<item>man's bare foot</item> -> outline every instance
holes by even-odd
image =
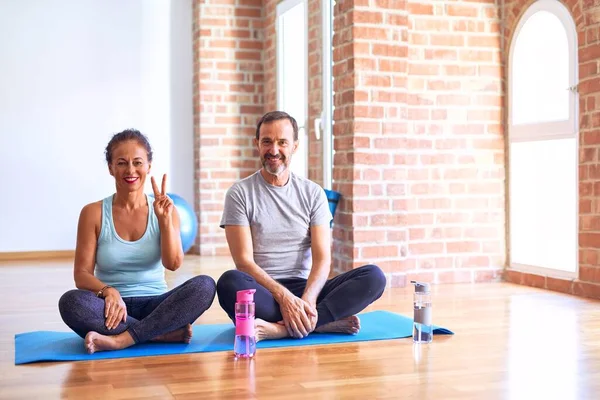
[[[346,318],[342,319],[326,324],[315,329],[315,332],[322,333],[338,333],[357,334],[360,329],[360,319],[356,316],[351,316]]]
[[[103,335],[93,331],[90,331],[85,338],[84,343],[86,351],[90,354],[100,351],[109,350],[116,350],[123,349],[132,345],[135,343],[130,334],[126,331],[120,334],[112,336]]]
[[[256,341],[258,342],[262,340],[275,339],[280,339],[289,336],[287,329],[284,325],[268,322],[261,319],[255,319],[255,333]]]
[[[191,340],[193,331],[191,324],[188,324],[184,327],[176,330],[156,337],[151,341],[156,342],[174,342],[190,344]]]

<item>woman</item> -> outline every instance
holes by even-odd
[[[83,338],[88,353],[125,348],[135,344],[150,341],[180,342],[189,343],[192,335],[192,324],[213,302],[216,289],[214,280],[207,276],[197,276],[168,292],[164,274],[164,268],[174,271],[180,267],[184,257],[180,235],[180,219],[172,201],[166,194],[166,176],[162,180],[162,187],[159,191],[154,178],[150,178],[155,197],[153,203],[144,192],[146,177],[151,172],[152,152],[148,139],[137,130],[126,130],[113,136],[105,150],[110,174],[115,178],[116,193],[100,201],[86,205],[82,210],[79,219],[74,268],[74,278],[77,289],[66,292],[59,301],[59,308],[62,319],[70,328]]]

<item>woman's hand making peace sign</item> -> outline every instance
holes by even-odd
[[[173,200],[166,194],[166,175],[163,175],[161,192],[158,189],[154,177],[151,177],[151,181],[155,199],[153,205],[154,211],[159,223],[161,248],[161,257],[163,265],[169,270],[174,271],[180,267],[184,256],[181,241],[180,230],[180,222],[179,215],[176,209]]]
[[[167,195],[166,190],[166,175],[163,175],[161,191],[159,191],[154,177],[151,177],[151,181],[155,199],[153,205],[156,216],[160,220],[166,221],[170,221],[172,217],[173,212],[174,204],[171,198]]]

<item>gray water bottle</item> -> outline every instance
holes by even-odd
[[[432,311],[432,306],[430,289],[430,285],[427,283],[412,281],[410,282],[415,285],[414,300],[413,338],[413,343],[430,343],[433,338]]]

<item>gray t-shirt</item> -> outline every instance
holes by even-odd
[[[324,191],[318,184],[298,176],[290,172],[290,178],[284,186],[274,186],[266,182],[259,171],[234,184],[226,193],[224,210],[220,225],[221,229],[227,225],[250,226],[253,246],[254,261],[274,279],[293,278],[308,278],[312,264],[310,227],[316,225],[329,225],[333,217],[329,208],[328,201]]]

